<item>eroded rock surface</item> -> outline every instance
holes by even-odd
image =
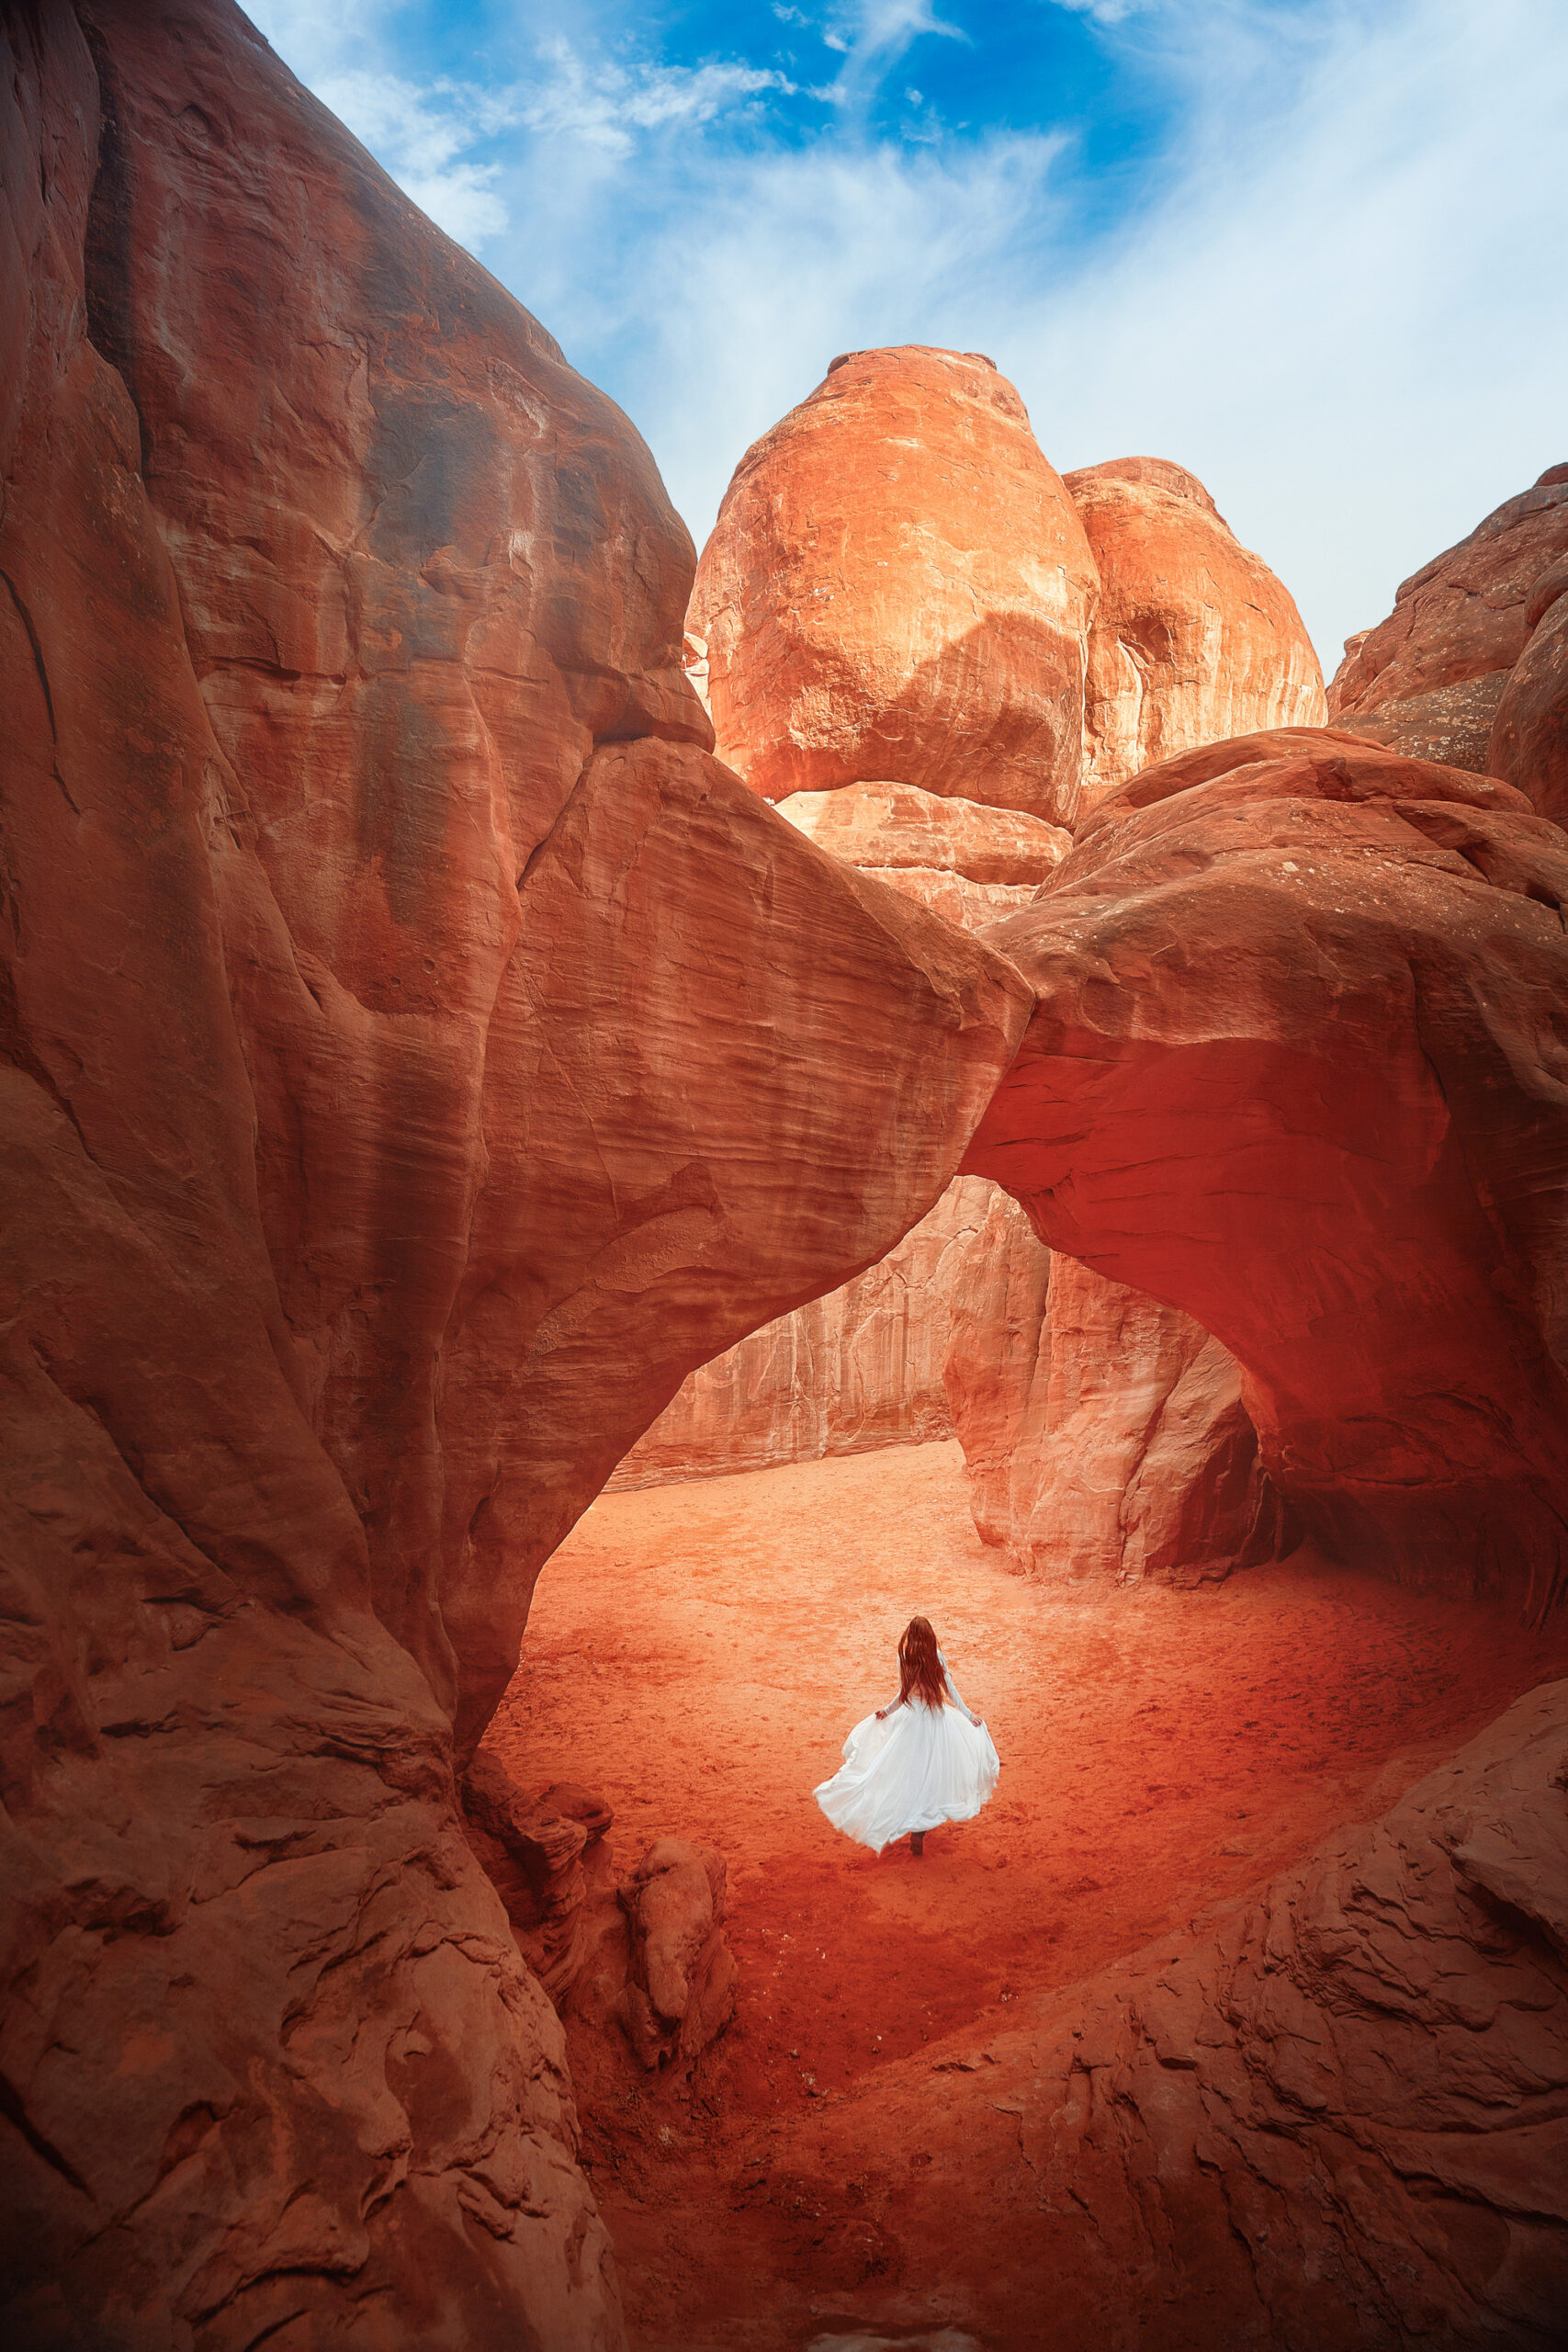
[[[986,2341],[1023,2342],[1040,2277],[1053,2279],[1053,2340],[1071,2351],[1184,2352],[1201,2345],[1268,2345],[1287,2352],[1400,2352],[1417,2344],[1550,2348],[1561,2342],[1562,2283],[1568,2262],[1568,1684],[1532,1691],[1372,1826],[1348,1829],[1246,1901],[1110,1969],[1066,1996],[1048,1996],[969,2061],[948,2098],[970,2127],[969,2163],[899,2181],[898,2225],[910,2239],[931,2229],[952,2245],[1006,2228],[1013,2259],[974,2284],[960,2308]],[[894,2144],[923,2087],[911,2083],[887,2097],[877,2122]],[[990,2142],[997,2117],[1017,2140],[1011,2167]]]
[[[728,1869],[721,1854],[672,1837],[656,1841],[618,1889],[630,1928],[630,1967],[618,2014],[633,2049],[648,2072],[658,2071],[678,2059],[688,2064],[722,2032],[734,2012],[737,1969],[724,1931]]]
[[[1146,774],[1093,812],[1034,905],[990,933],[1038,988],[1041,1007],[964,1163],[1022,1200],[1043,1240],[1198,1318],[1235,1356],[1265,1473],[1329,1552],[1442,1590],[1490,1592],[1528,1611],[1551,1605],[1568,1568],[1568,1096],[1562,1079],[1568,1048],[1568,840],[1506,784],[1299,731],[1209,748]]]
[[[1078,801],[1086,628],[1099,592],[1094,561],[1072,501],[1038,446],[1016,390],[983,356],[906,346],[849,354],[835,361],[823,383],[748,452],[735,473],[697,571],[689,627],[705,642],[718,752],[759,791],[773,798],[883,778],[1067,823]]]
[[[1527,612],[1539,580],[1568,555],[1568,465],[1548,468],[1531,489],[1504,503],[1460,543],[1433,559],[1398,588],[1393,612],[1381,624],[1348,641],[1345,660],[1328,689],[1331,721],[1411,756],[1487,773],[1499,705],[1534,626]]]
[[[485,273],[423,220],[223,0],[48,0],[6,17],[0,368],[6,707],[6,2328],[18,2346],[249,2344],[287,2326],[312,2340],[425,2346],[614,2346],[621,2330],[609,2248],[580,2172],[561,2031],[459,1826],[454,1772],[509,1676],[537,1565],[694,1361],[882,1255],[941,1192],[1017,1030],[1021,984],[975,944],[814,848],[716,764],[678,658],[692,552],[637,435]]]
[[[1265,563],[1235,539],[1207,492],[1187,469],[1148,458],[1132,458],[1087,468],[1063,477],[1085,526],[1100,578],[1101,598],[1089,628],[1086,674],[1084,803],[1090,806],[1142,769],[1201,744],[1262,729],[1321,723],[1327,713],[1320,666],[1292,598]]]
[[[1568,560],[1566,556],[1538,580],[1525,610],[1531,633],[1506,684],[1496,709],[1488,752],[1488,768],[1516,785],[1540,812],[1561,823],[1568,820]]]
[[[1030,1575],[1069,1579],[1145,1577],[1183,1584],[1220,1577],[1275,1552],[1281,1533],[1277,1501],[1258,1463],[1257,1436],[1241,1398],[1241,1370],[1223,1345],[1183,1311],[1043,1247],[1018,1204],[998,1192],[965,1250],[953,1283],[946,1384],[954,1432],[964,1443],[972,1509],[982,1538],[1005,1548],[1014,1566]]]
[[[971,1180],[955,1182],[885,1260],[840,1289],[771,1323],[689,1375],[671,1405],[619,1464],[610,1483],[617,1488],[764,1467],[899,1442],[927,1442],[953,1435],[944,1370],[954,1283],[987,1216],[987,1186]],[[779,809],[808,839],[943,917],[972,931],[1028,902],[1071,843],[1066,831],[1027,816],[890,783],[792,796]]]
[[[581,1969],[585,1956],[583,1915],[589,1889],[583,1860],[588,1849],[602,1839],[612,1820],[611,1809],[592,1793],[563,1783],[530,1800],[497,1756],[482,1745],[463,1775],[462,1798],[468,1833],[504,1905],[521,1952],[557,2008]]]

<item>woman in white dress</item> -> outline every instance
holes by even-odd
[[[856,1725],[843,1746],[844,1763],[833,1779],[815,1789],[816,1799],[836,1829],[877,1851],[908,1833],[912,1857],[922,1857],[925,1832],[945,1821],[968,1820],[976,1815],[995,1790],[999,1770],[998,1753],[983,1721],[965,1704],[946,1666],[931,1625],[922,1617],[914,1617],[898,1643],[900,1685],[897,1697]]]

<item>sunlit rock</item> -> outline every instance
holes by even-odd
[[[1088,633],[1083,799],[1089,806],[1144,768],[1206,742],[1262,729],[1322,723],[1326,710],[1319,662],[1291,595],[1263,560],[1237,541],[1202,485],[1184,469],[1155,458],[1131,458],[1083,469],[1063,478],[1085,526],[1100,574],[1102,593]]]
[[[1568,840],[1506,784],[1300,730],[1213,747],[1145,774],[1092,813],[1039,899],[990,933],[1037,987],[1040,1009],[964,1163],[1013,1192],[1047,1243],[1195,1317],[1236,1358],[1265,1474],[1326,1550],[1438,1590],[1489,1593],[1529,1613],[1553,1603],[1568,1568],[1568,1303],[1562,1205],[1568,1181],[1568,1109],[1560,1077],[1568,1051]]]
[[[1497,707],[1488,750],[1489,770],[1515,784],[1541,813],[1559,822],[1568,821],[1568,555],[1551,564],[1538,580],[1526,606],[1525,618],[1531,634],[1508,676]]]
[[[1067,823],[1078,802],[1086,628],[1099,592],[1094,561],[1074,504],[1037,444],[1019,394],[987,357],[914,345],[845,354],[811,395],[747,452],[731,481],[697,571],[689,625],[705,641],[718,752],[760,792],[773,798],[884,778]]]
[[[1530,489],[1505,502],[1461,541],[1431,560],[1399,586],[1393,611],[1381,624],[1352,638],[1327,695],[1331,722],[1412,756],[1512,777],[1512,769],[1492,767],[1494,729],[1509,678],[1536,625],[1529,610],[1538,582],[1568,554],[1568,464],[1549,468]],[[1558,805],[1538,801],[1545,813],[1558,813]]]

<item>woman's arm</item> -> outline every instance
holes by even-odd
[[[883,1720],[898,1707],[906,1703],[901,1690],[893,1700],[875,1711],[875,1720]]]
[[[954,1703],[972,1724],[979,1727],[983,1720],[972,1711],[963,1698],[943,1657],[939,1651],[939,1657],[942,1666],[948,1690]]]

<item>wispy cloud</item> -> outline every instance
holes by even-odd
[[[682,61],[649,51],[628,0],[540,0],[488,84],[452,51],[422,76],[409,44],[418,11],[378,0],[329,13],[306,0],[256,0],[264,28],[426,207],[483,255],[638,422],[699,541],[744,447],[814,384],[840,348],[917,340],[988,351],[1021,387],[1047,452],[1062,469],[1138,449],[1189,463],[1295,593],[1330,667],[1341,637],[1386,611],[1397,580],[1567,450],[1568,317],[1555,261],[1568,230],[1568,17],[1554,0],[1054,0],[1038,19],[1136,87],[1155,125],[1110,166],[1070,119],[1020,128],[1018,93],[998,84],[989,114],[971,104],[990,32],[974,0],[862,0],[858,6],[753,7],[750,49]],[[947,63],[963,64],[972,131],[942,129]]]
[[[692,66],[631,65],[581,55],[563,40],[555,40],[542,53],[548,70],[541,88],[517,98],[514,119],[534,130],[570,136],[618,156],[629,156],[637,144],[636,133],[676,125],[703,126],[766,92],[794,96],[797,85],[778,70],[713,61]]]
[[[1148,0],[1050,0],[1052,5],[1107,26],[1114,26],[1122,22],[1148,4]]]
[[[464,159],[475,146],[496,137],[516,120],[514,112],[491,94],[442,78],[423,87],[389,74],[353,70],[321,74],[316,93],[378,158],[412,199],[452,236],[471,247],[504,232],[510,223],[507,208],[495,190],[501,164]]]

